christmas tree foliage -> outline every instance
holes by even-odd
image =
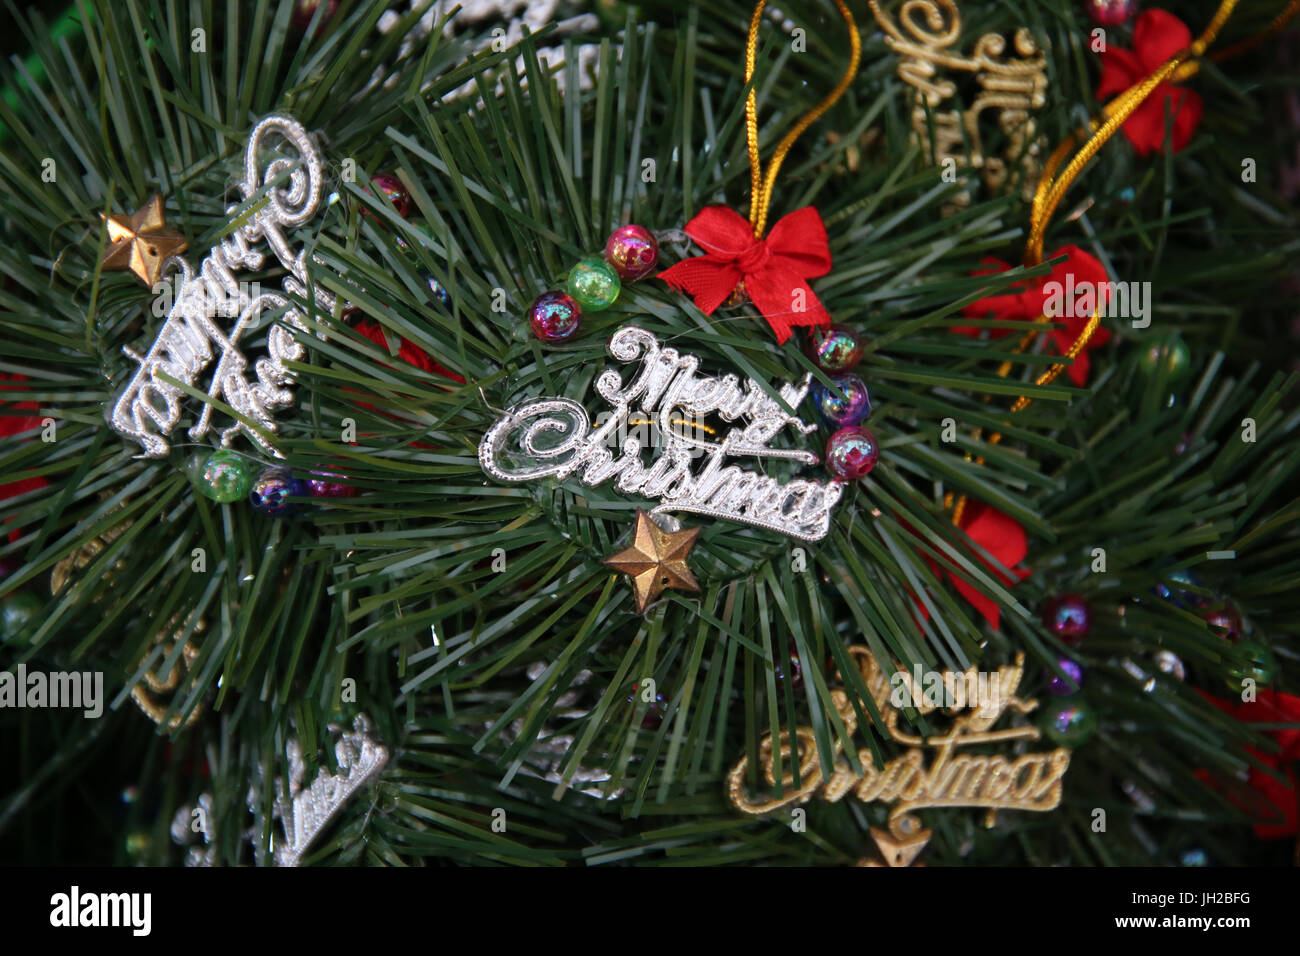
[[[285,843],[275,792],[343,768],[335,744],[361,714],[388,757],[302,854],[306,864],[611,865],[849,865],[873,854],[890,802],[827,789],[907,758],[859,665],[866,650],[885,672],[995,672],[1025,656],[1015,702],[992,729],[1046,727],[974,749],[1009,759],[1068,747],[1059,806],[1043,812],[921,806],[928,865],[1276,864],[1294,854],[1297,659],[1300,427],[1291,362],[1295,254],[1294,33],[1274,32],[1245,56],[1204,60],[1176,85],[1204,103],[1199,123],[1176,151],[1179,118],[1158,106],[1160,148],[1145,152],[1117,133],[1083,170],[1047,228],[1042,265],[1001,271],[984,260],[1022,261],[1036,164],[1100,115],[1098,37],[1082,3],[961,2],[958,52],[1023,27],[1044,53],[1042,101],[1028,109],[1033,135],[978,115],[986,157],[1003,155],[1016,176],[1001,186],[967,165],[939,162],[940,109],[923,110],[926,142],[914,136],[915,91],[875,14],[853,3],[863,57],[844,94],[795,143],[776,177],[768,226],[808,205],[824,220],[834,266],[810,284],[830,315],[858,338],[880,460],[865,479],[847,483],[815,542],[704,515],[677,515],[699,534],[687,559],[698,589],[668,588],[640,614],[630,579],[602,562],[629,547],[642,497],[571,476],[505,484],[483,473],[479,443],[507,409],[547,396],[574,400],[599,422],[598,379],[614,362],[605,343],[629,324],[699,362],[700,374],[752,377],[770,394],[812,372],[806,329],[781,346],[749,300],[706,312],[659,279],[631,282],[566,341],[544,343],[529,329],[529,305],[628,222],[659,233],[661,268],[701,253],[678,230],[711,203],[749,212],[745,58],[751,3],[545,5],[547,23],[510,24],[522,3],[387,11],[381,2],[79,0],[53,30],[50,15],[16,14],[19,55],[0,67],[2,475],[4,671],[102,673],[102,715],[54,706],[0,707],[0,859],[17,862],[270,863]],[[268,202],[238,191],[250,129],[279,112],[314,134],[325,183],[318,214],[287,237],[311,281],[264,317],[238,344],[251,364],[276,335],[299,342],[291,400],[268,439],[296,476],[335,475],[358,495],[303,498],[288,518],[198,493],[217,432],[190,438],[221,349],[185,393],[168,454],[152,459],[108,426],[113,407],[165,322],[166,306],[129,271],[111,269],[108,216],[129,217],[157,193],[193,267]],[[809,0],[763,14],[753,77],[762,158],[841,79],[851,46],[835,5]],[[1027,320],[1008,303],[1061,273],[1072,245],[1148,296],[1145,314],[1108,315],[1066,375],[1035,385],[1078,331],[1064,319],[1017,351]],[[1216,49],[1263,32],[1284,5],[1253,3],[1232,14]],[[906,707],[898,731],[944,734],[954,714]],[[821,453],[833,427],[785,432],[772,445]],[[825,483],[827,467],[766,458],[750,467]],[[287,271],[270,255],[237,277],[279,292]],[[1083,637],[1045,625],[1079,605],[1091,612]],[[230,449],[258,470],[274,456],[243,433]],[[1197,0],[1176,10],[1195,36],[1217,7]],[[1110,48],[1139,49],[1132,20],[1102,31]],[[980,93],[972,74],[954,72],[955,99],[968,107]],[[217,397],[213,417],[230,426],[236,408]]]

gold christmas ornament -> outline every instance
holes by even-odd
[[[147,669],[142,676],[142,683],[137,683],[132,689],[132,698],[144,713],[161,727],[165,721],[167,731],[174,731],[183,724],[179,713],[168,719],[167,712],[171,704],[170,695],[174,694],[180,685],[182,675],[187,673],[200,652],[192,641],[186,641],[181,653],[181,658],[175,662],[165,678],[159,676],[156,668]],[[167,633],[171,633],[173,647],[181,640],[185,632],[184,624],[178,624],[178,618],[172,618],[155,639],[155,644],[161,643]],[[203,711],[200,702],[183,721],[184,726],[190,726]],[[201,633],[206,627],[205,621],[201,619],[195,624],[194,634]],[[162,667],[168,655],[164,655],[157,666]]]
[[[105,219],[110,245],[101,263],[105,270],[129,270],[150,288],[158,281],[163,262],[171,256],[183,253],[188,248],[186,240],[178,233],[166,228],[162,194],[154,194],[142,208],[129,217],[116,214],[100,215]]]
[[[923,144],[932,144],[931,163],[955,169],[968,166],[979,170],[987,188],[996,193],[1018,186],[1026,201],[1031,200],[1041,174],[1046,138],[1039,135],[1032,113],[1045,105],[1048,81],[1044,54],[1026,27],[1017,28],[1013,40],[1015,56],[1003,58],[1007,45],[1005,38],[993,32],[980,37],[970,57],[951,50],[961,37],[961,16],[954,0],[905,0],[896,23],[875,0],[869,4],[890,48],[899,55],[898,76],[917,91],[911,118],[914,139]],[[979,90],[972,104],[960,110],[956,108],[957,85],[944,74],[947,69],[974,74]],[[1005,140],[1000,155],[987,155],[980,130],[981,113],[996,109],[996,123]],[[959,206],[970,202],[964,193],[955,200]]]
[[[688,566],[686,560],[700,531],[698,527],[674,532],[663,531],[643,509],[638,509],[632,545],[602,561],[605,565],[627,574],[632,578],[638,612],[642,614],[650,603],[668,587],[698,593],[699,587]]]
[[[987,752],[962,752],[968,746],[1039,740],[1040,730],[1031,724],[996,730],[992,728],[1008,711],[1025,715],[1037,708],[1037,701],[1014,696],[1024,670],[1024,654],[1018,654],[1014,663],[984,675],[972,668],[962,673],[946,672],[924,686],[905,672],[886,674],[866,647],[849,647],[890,739],[909,749],[877,768],[870,748],[857,751],[860,773],[838,752],[830,777],[824,776],[812,728],[797,727],[793,745],[788,731],[783,733],[777,749],[768,734],[759,745],[760,775],[770,789],[776,786],[775,758],[779,752],[782,768],[781,795],[751,797],[746,787],[748,756],[742,756],[728,776],[728,795],[734,807],[747,814],[759,815],[809,801],[815,794],[832,803],[851,793],[862,801],[892,803],[888,833],[872,830],[886,865],[909,865],[930,837],[908,813],[926,807],[976,807],[1044,812],[1059,806],[1070,750],[1032,751],[1009,757]],[[898,727],[902,707],[910,706],[923,715],[938,712],[952,720],[947,732],[925,737],[907,733]],[[857,713],[843,689],[831,690],[831,699],[849,734],[857,728]],[[800,786],[794,787],[793,765],[798,766]]]
[[[87,567],[110,545],[129,529],[133,522],[130,518],[89,540],[85,544],[60,559],[51,571],[50,588],[52,595],[58,595],[70,584],[76,586],[74,579],[76,575]],[[104,573],[106,580],[125,563],[120,560]],[[99,498],[102,502],[111,496],[106,492],[101,492]],[[118,512],[125,506],[124,502],[111,509]]]

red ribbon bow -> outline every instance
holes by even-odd
[[[832,264],[825,227],[817,210],[809,205],[782,217],[762,240],[755,237],[749,222],[727,206],[707,206],[685,226],[685,231],[706,253],[680,262],[657,275],[677,291],[690,293],[701,310],[710,316],[743,280],[745,293],[768,322],[781,344],[790,337],[792,326],[830,326],[830,317],[805,280],[827,274]]]

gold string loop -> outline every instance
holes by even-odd
[[[757,97],[755,89],[750,88],[746,103],[746,133],[751,175],[751,201],[749,218],[756,238],[761,238],[767,220],[772,190],[779,170],[789,150],[800,135],[829,109],[844,93],[857,72],[861,56],[861,42],[854,18],[843,0],[833,0],[848,28],[851,50],[849,63],[842,77],[830,93],[795,124],[777,144],[765,175],[762,170],[758,142]],[[766,0],[758,0],[751,18],[745,52],[745,83],[750,85],[755,71],[758,35]]]
[[[1042,263],[1045,235],[1052,218],[1073,183],[1102,147],[1163,82],[1180,82],[1193,76],[1200,70],[1200,58],[1211,47],[1236,7],[1238,0],[1222,0],[1212,19],[1201,34],[1186,48],[1175,54],[1148,76],[1106,104],[1102,119],[1091,124],[1089,138],[1067,164],[1066,159],[1077,142],[1077,134],[1070,136],[1058,146],[1046,162],[1031,205],[1029,236],[1022,261],[1028,268]],[[1289,0],[1286,6],[1263,31],[1214,54],[1209,58],[1219,61],[1252,48],[1282,29],[1300,9],[1300,0]],[[1101,302],[1062,357],[1071,361],[1085,348],[1100,325]],[[1049,320],[1047,316],[1040,316],[1013,351],[1021,354],[1030,347]],[[1052,365],[1034,380],[1039,387],[1051,383],[1068,367],[1064,361]],[[952,518],[955,525],[960,523],[966,502],[964,493],[956,501]],[[1032,398],[1021,394],[1010,408],[1011,413],[1019,412],[1032,403]],[[1005,378],[1014,366],[1009,360],[1002,363],[997,374]],[[1003,436],[997,432],[988,439],[990,444],[997,444]],[[975,457],[976,464],[984,464],[984,458]],[[945,507],[952,497],[946,496]]]

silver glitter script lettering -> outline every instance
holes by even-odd
[[[186,261],[176,256],[166,261],[165,268],[179,272],[175,300],[150,350],[143,357],[129,348],[123,350],[140,365],[110,414],[112,428],[143,446],[143,457],[164,457],[170,449],[168,437],[178,423],[186,393],[168,378],[191,387],[214,358],[218,360],[206,393],[209,400],[220,400],[268,433],[278,431],[272,413],[292,404],[291,375],[283,363],[300,360],[306,352],[289,327],[308,331],[302,316],[287,297],[277,292],[252,294],[235,277],[235,268],[261,269],[265,256],[253,246],[263,240],[290,274],[281,282],[285,292],[305,298],[312,294],[322,311],[333,310],[334,296],[308,280],[305,253],[293,251],[283,231],[301,226],[315,215],[320,202],[323,182],[320,154],[302,126],[287,115],[264,117],[251,131],[245,154],[244,179],[237,185],[246,203],[266,186],[266,190],[235,230],[210,250],[196,274]],[[250,362],[239,349],[242,337],[257,326],[263,308],[283,312],[283,319],[267,333],[267,355]],[[276,158],[260,172],[257,157],[265,139],[278,134],[298,152],[298,159]],[[264,435],[240,421],[221,431],[221,443],[227,447],[241,430],[266,453],[280,457]],[[212,405],[205,401],[200,418],[187,434],[195,440],[209,432]],[[237,320],[227,333],[214,320],[217,315]]]
[[[842,484],[798,478],[785,482],[724,462],[730,456],[782,458],[815,465],[819,458],[808,451],[774,448],[768,443],[787,425],[803,436],[816,429],[787,412],[752,379],[741,380],[735,375],[712,377],[696,375],[700,359],[662,346],[653,334],[634,326],[618,330],[607,345],[612,358],[640,364],[626,384],[617,370],[606,370],[596,380],[596,388],[614,412],[594,431],[584,406],[568,398],[541,398],[513,408],[484,435],[477,452],[484,472],[498,480],[517,483],[550,476],[563,480],[576,474],[589,488],[612,479],[621,491],[661,500],[651,513],[691,512],[773,530],[799,540],[818,541],[828,532],[830,510],[842,494]],[[648,466],[642,465],[640,441],[635,437],[625,439],[617,458],[607,445],[633,409],[654,419],[663,438],[660,456]],[[718,442],[683,434],[672,428],[674,417],[693,416],[697,421],[710,413],[735,425]],[[810,375],[797,384],[783,383],[778,393],[788,406],[795,409],[809,390]],[[691,459],[702,453],[706,463],[698,473],[692,472]]]

